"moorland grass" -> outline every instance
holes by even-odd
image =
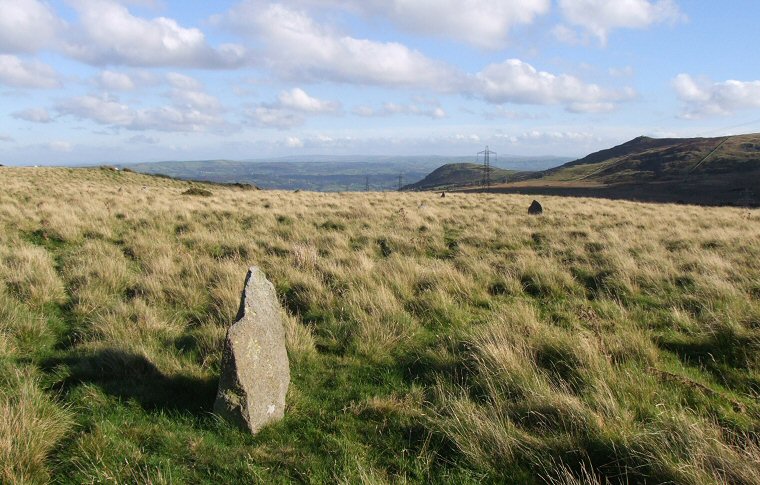
[[[527,216],[530,199],[519,195],[395,193],[327,193],[256,191],[217,186],[207,198],[182,195],[197,184],[106,170],[4,168],[0,170],[0,470],[2,482],[55,483],[400,483],[760,483],[760,215],[757,211],[546,197],[544,216]],[[285,419],[252,438],[212,414],[224,334],[234,317],[247,266],[261,265],[283,301],[292,378]]]

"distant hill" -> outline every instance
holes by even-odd
[[[135,164],[124,166],[141,173],[165,175],[180,179],[197,180],[226,183],[250,183],[265,189],[271,189],[325,191],[360,191],[365,189],[367,182],[371,191],[397,190],[398,186],[398,178],[401,173],[404,181],[413,182],[420,180],[428,173],[442,163],[441,160],[409,160],[397,161],[383,160],[362,162],[352,161],[317,161],[309,162],[287,161],[263,162],[220,160],[192,161],[177,161]]]
[[[417,183],[409,184],[402,188],[405,190],[438,190],[480,185],[484,177],[484,167],[482,164],[468,163],[451,163],[439,167]],[[505,183],[513,178],[518,173],[522,174],[526,172],[520,172],[492,167],[490,179],[492,183]]]
[[[223,183],[249,183],[265,189],[280,189],[291,190],[298,189],[318,191],[364,191],[368,181],[370,191],[398,190],[400,174],[405,185],[418,182],[436,168],[448,163],[471,162],[474,157],[455,156],[451,157],[437,156],[324,156],[320,155],[277,158],[270,161],[258,160],[235,161],[231,160],[173,161],[119,165],[122,168],[129,168],[141,173],[166,175],[178,179],[207,181]],[[542,170],[559,165],[569,159],[558,157],[530,157],[502,156],[494,163],[495,167],[514,170]]]

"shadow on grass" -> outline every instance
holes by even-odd
[[[146,356],[117,349],[104,349],[98,351],[63,357],[50,358],[43,362],[43,367],[61,377],[53,387],[65,392],[83,383],[95,384],[106,394],[126,400],[134,400],[147,410],[169,410],[187,412],[198,414],[212,411],[217,385],[217,379],[205,379],[181,375],[164,375]]]
[[[751,370],[758,360],[757,354],[760,349],[760,339],[756,336],[737,335],[730,332],[719,332],[714,335],[690,339],[682,337],[660,337],[655,339],[655,343],[661,348],[675,354],[684,364],[698,367],[709,372],[720,382],[729,388],[754,395],[760,395],[760,380]]]

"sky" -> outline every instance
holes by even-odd
[[[165,0],[0,0],[0,163],[33,165],[147,162],[163,160],[252,159],[305,155],[474,155],[487,145],[500,154],[577,157],[644,135],[656,137],[716,136],[760,131],[759,1],[749,0],[300,0],[185,1]]]

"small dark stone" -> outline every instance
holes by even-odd
[[[446,195],[445,192],[442,192],[441,195],[442,198],[445,198]]]
[[[528,209],[528,213],[532,215],[535,215],[542,214],[543,210],[542,206],[541,205],[538,201],[534,200],[533,200],[529,208]]]

